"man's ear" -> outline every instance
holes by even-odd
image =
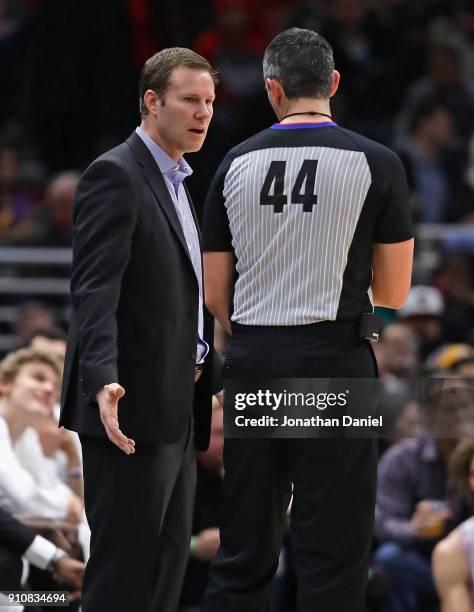
[[[340,74],[337,70],[333,70],[333,82],[331,88],[329,92],[329,98],[331,98],[336,92],[339,86],[340,80]]]
[[[280,104],[282,99],[285,94],[282,86],[278,80],[273,78],[267,78],[265,80],[267,92],[269,97],[270,101],[274,100],[273,101],[276,105]]]
[[[160,99],[156,93],[152,89],[147,89],[144,95],[144,102],[148,110],[148,112],[154,116],[156,116],[158,109],[162,104]]]

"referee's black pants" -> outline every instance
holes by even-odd
[[[270,584],[276,570],[282,541],[287,524],[287,510],[291,495],[291,482],[294,486],[290,522],[290,537],[297,582],[297,612],[361,612],[363,608],[371,544],[375,498],[377,454],[375,440],[358,438],[278,439],[226,439],[224,449],[224,516],[221,528],[221,546],[211,567],[209,584],[201,612],[265,612],[267,604]],[[230,347],[224,367],[225,376],[237,378],[261,377],[276,378],[307,377],[371,378],[377,376],[376,364],[369,342],[359,339],[356,322],[338,323],[325,322],[307,326],[266,328],[234,325]]]

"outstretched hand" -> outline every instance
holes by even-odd
[[[125,389],[117,383],[112,383],[104,386],[97,395],[97,399],[99,406],[101,420],[110,441],[127,454],[131,454],[135,452],[135,442],[123,434],[119,427],[118,414],[118,405],[120,398],[125,395]]]

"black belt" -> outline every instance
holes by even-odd
[[[278,331],[287,330],[291,330],[296,332],[313,333],[319,338],[324,339],[333,339],[336,334],[339,339],[345,338],[350,339],[356,337],[362,338],[374,342],[378,341],[380,330],[380,322],[378,316],[374,313],[364,313],[357,319],[350,320],[322,321],[305,325],[285,326],[266,326],[244,325],[238,323],[232,322],[231,326],[233,334],[238,335],[244,335],[248,334],[253,335],[256,331],[260,335],[271,335]]]

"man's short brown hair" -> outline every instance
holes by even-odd
[[[62,374],[61,365],[55,356],[45,352],[30,348],[23,348],[8,354],[0,363],[0,382],[5,384],[12,383],[15,379],[23,366],[32,363],[40,363],[49,366],[56,374],[58,378],[58,384]]]
[[[139,96],[140,114],[142,118],[149,113],[144,101],[144,95],[147,90],[152,89],[160,98],[164,95],[169,85],[170,76],[174,68],[182,67],[207,71],[216,85],[218,81],[216,72],[205,58],[191,50],[187,48],[177,47],[172,47],[163,49],[155,54],[146,61],[140,73],[139,86]]]

